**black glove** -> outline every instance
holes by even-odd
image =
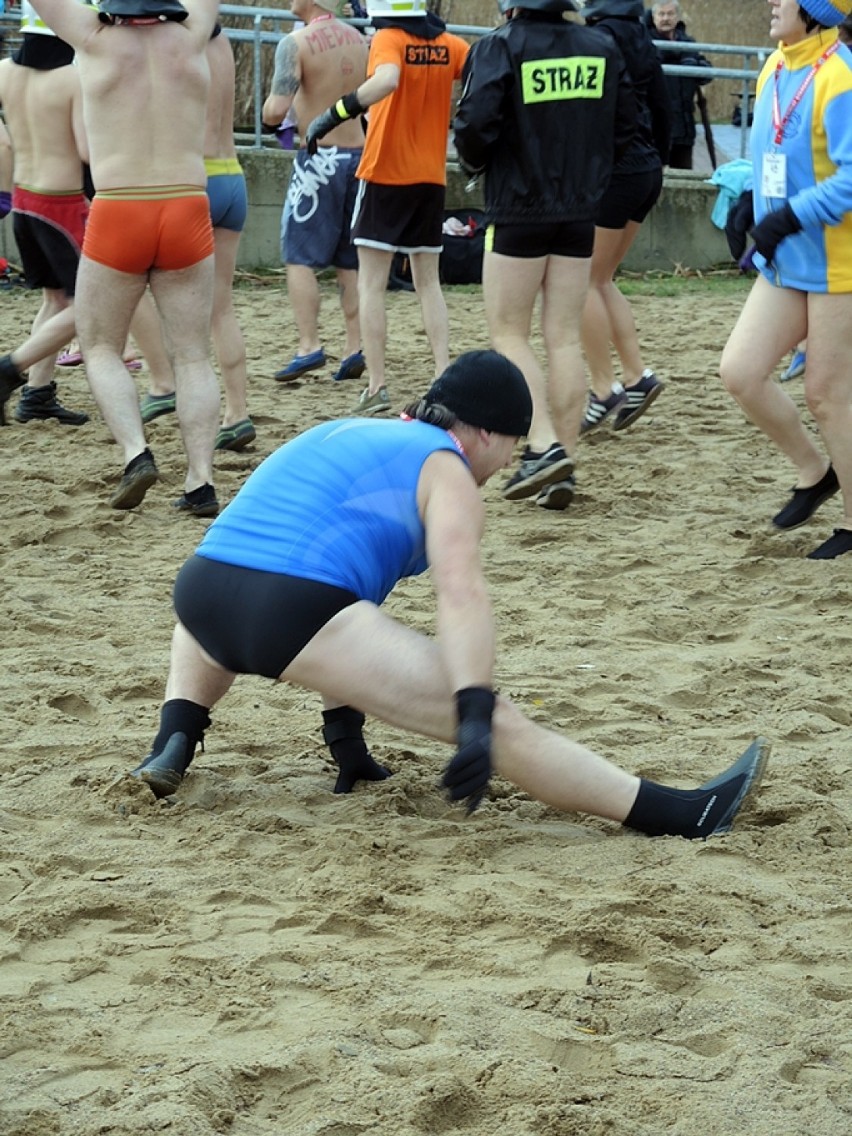
[[[357,92],[350,92],[313,120],[308,127],[305,137],[306,148],[311,156],[316,154],[319,140],[343,122],[364,113],[365,108],[361,104],[357,96]]]
[[[491,722],[496,699],[493,691],[483,687],[470,687],[458,691],[455,696],[458,718],[456,737],[457,751],[445,769],[441,783],[448,791],[452,801],[466,800],[468,814],[472,813],[482,801],[492,772],[491,753]]]
[[[751,236],[757,250],[765,259],[768,265],[772,263],[777,247],[786,237],[802,230],[802,226],[788,202],[781,209],[770,212],[752,229]]]

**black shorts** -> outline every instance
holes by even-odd
[[[662,167],[650,171],[620,175],[614,175],[598,209],[596,223],[598,227],[610,229],[623,229],[631,221],[641,225],[659,198],[663,182]]]
[[[567,221],[535,224],[490,224],[486,231],[485,250],[516,258],[538,258],[552,255],[588,259],[592,254],[594,238],[594,223],[590,221]]]
[[[14,191],[13,232],[20,255],[26,286],[33,289],[40,288],[61,291],[69,298],[74,297],[77,269],[80,258],[88,206],[82,194],[42,194],[16,186]]]
[[[354,244],[387,251],[399,251],[409,254],[423,252],[440,254],[443,242],[442,230],[444,217],[445,187],[431,183],[422,183],[411,185],[385,185],[360,180],[354,208],[351,232]]]
[[[174,607],[179,620],[209,656],[229,671],[277,679],[296,656],[334,615],[358,600],[350,591],[312,580],[236,566],[194,555],[181,568],[174,585]]]

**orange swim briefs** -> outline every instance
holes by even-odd
[[[140,275],[152,269],[177,270],[190,267],[214,253],[214,243],[206,189],[185,185],[170,186],[133,187],[97,192],[91,205],[82,251],[90,259],[125,273]]]

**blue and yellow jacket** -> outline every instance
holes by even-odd
[[[778,102],[782,119],[813,65],[838,36],[833,29],[791,45],[782,44],[768,59],[758,81],[751,142],[754,171],[754,209],[756,222],[788,201],[804,229],[780,242],[771,268],[758,253],[754,262],[766,278],[778,285],[807,292],[852,293],[852,65],[852,53],[843,44],[823,63],[786,125],[781,143],[776,146],[773,122],[773,105],[778,63],[784,64],[777,73]],[[786,156],[787,198],[766,198],[761,177],[763,154],[780,151]]]

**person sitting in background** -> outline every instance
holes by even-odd
[[[692,170],[693,166],[693,151],[696,139],[695,104],[701,88],[712,81],[712,76],[703,77],[667,73],[665,77],[672,113],[672,135],[668,166],[672,169]],[[653,39],[690,44],[696,41],[687,34],[679,0],[657,0],[644,15]],[[657,51],[661,64],[665,65],[710,68],[712,64],[695,49],[685,47],[683,51]]]

